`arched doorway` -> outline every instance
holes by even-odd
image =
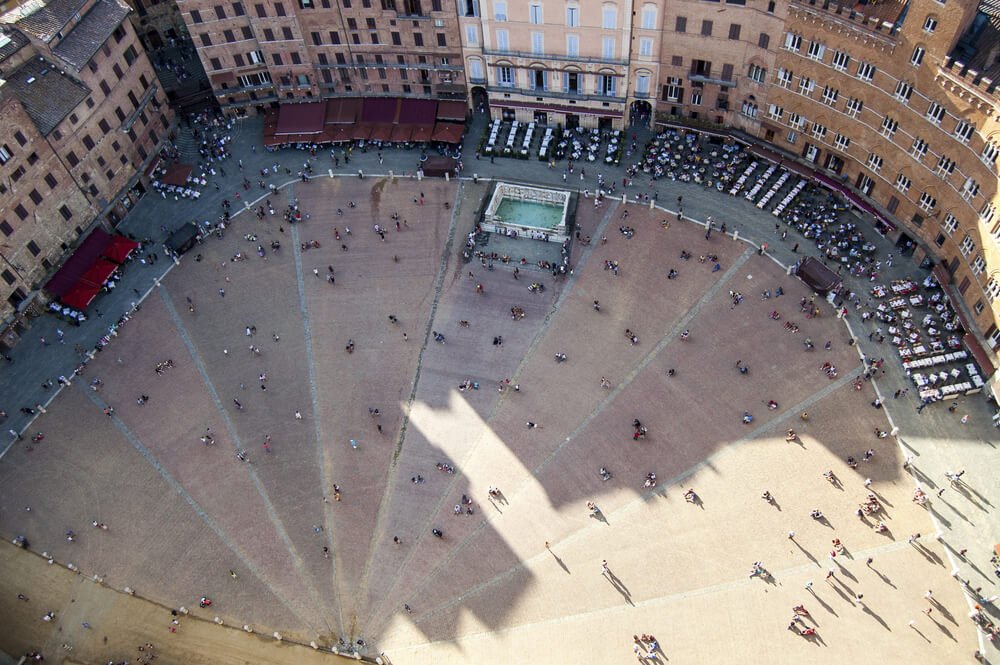
[[[652,106],[648,101],[642,100],[634,100],[630,107],[630,124],[634,126],[648,127],[652,116]]]
[[[471,94],[473,110],[474,113],[488,113],[489,109],[489,99],[487,91],[482,86],[474,86],[471,90]]]

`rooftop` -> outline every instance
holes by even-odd
[[[14,23],[22,30],[46,42],[51,41],[55,36],[82,8],[87,0],[51,0],[47,3],[40,0],[33,0],[9,12],[2,18],[3,22]]]
[[[126,19],[130,10],[128,6],[118,0],[98,0],[82,19],[76,24],[65,38],[53,49],[53,53],[77,68],[82,68],[94,55],[107,40],[118,26]]]
[[[0,90],[13,95],[20,101],[42,135],[46,136],[80,103],[90,94],[88,88],[81,83],[60,72],[51,62],[40,57],[33,58],[9,75],[4,84]]]
[[[0,64],[15,53],[21,48],[29,43],[29,40],[20,32],[15,29],[10,29],[0,32]]]

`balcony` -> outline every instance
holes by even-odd
[[[649,99],[651,95],[648,91],[644,92],[635,91],[632,96],[636,99]]]
[[[487,91],[492,94],[515,94],[533,97],[544,97],[550,99],[560,99],[573,101],[590,102],[610,102],[620,104],[624,104],[626,100],[624,98],[615,96],[607,96],[600,94],[585,94],[527,88],[527,89],[503,86],[487,86]]]
[[[483,48],[483,53],[488,56],[508,58],[520,58],[524,59],[558,61],[572,63],[588,63],[627,66],[629,61],[625,60],[602,58],[596,57],[572,56],[549,53],[538,54],[538,53]]]

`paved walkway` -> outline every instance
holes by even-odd
[[[899,440],[906,454],[912,455],[915,478],[928,493],[944,488],[942,497],[932,499],[931,509],[950,563],[962,578],[984,588],[983,595],[994,595],[995,581],[988,559],[993,544],[1000,541],[1000,525],[991,517],[1000,495],[1000,479],[986,470],[999,467],[990,407],[981,397],[963,398],[955,414],[947,412],[942,405],[933,405],[918,415],[913,395],[892,399],[895,390],[908,384],[892,348],[868,342],[865,326],[857,318],[849,317],[860,350],[872,357],[886,356],[885,371],[875,380],[886,402],[886,412],[899,430]],[[43,389],[42,381],[70,375],[83,356],[77,349],[90,350],[115,320],[135,307],[173,265],[162,256],[155,264],[133,263],[127,268],[125,278],[114,293],[99,297],[92,318],[79,328],[65,327],[46,315],[39,319],[11,355],[13,362],[0,368],[5,373],[0,386],[0,406],[10,413],[6,426],[29,435],[36,430],[17,409],[48,404],[59,386]],[[226,177],[219,177],[219,191],[210,184],[200,201],[176,201],[148,195],[123,222],[121,231],[152,242],[149,251],[176,227],[188,221],[214,220],[221,212],[221,201],[241,193],[240,201],[270,195],[256,188],[259,170],[276,163],[295,174],[309,158],[307,152],[291,150],[271,153],[253,147],[259,144],[260,121],[250,119],[237,122],[232,159],[225,163]],[[812,244],[792,232],[783,244],[774,234],[774,217],[750,204],[695,185],[666,181],[651,182],[641,176],[629,193],[656,192],[659,201],[668,204],[683,195],[685,215],[700,221],[711,215],[754,244],[769,242],[769,254],[785,265],[796,260],[790,245],[799,241],[803,255]],[[473,156],[485,123],[482,117],[475,117],[465,147],[465,176],[530,181],[540,185],[564,186],[561,168],[551,169],[537,160],[476,160]],[[348,177],[343,184],[354,181],[360,168],[368,179],[377,174],[412,174],[418,160],[416,151],[386,151],[381,165],[375,152],[353,152],[350,163],[335,169],[329,151],[320,151],[312,161],[317,175],[330,171]],[[303,279],[306,255],[295,250],[298,302],[306,335],[305,349],[314,349],[313,322]],[[595,189],[598,171],[611,180],[621,180],[623,168],[588,169],[588,180],[565,183],[575,187]],[[244,445],[226,416],[222,395],[211,395],[233,446]],[[271,515],[276,534],[283,534],[284,525],[257,480],[262,507]],[[943,472],[966,469],[965,483],[955,488],[947,487]],[[914,265],[900,263],[884,278],[920,275]],[[869,228],[865,236],[879,247],[880,256],[891,250],[889,243]],[[240,188],[239,159],[254,186],[248,192]],[[168,293],[161,301],[168,305],[169,319],[178,324],[179,316]],[[848,277],[845,282],[859,293],[866,293],[868,283]],[[309,388],[314,409],[318,410],[316,377],[310,373]],[[232,233],[241,233],[251,215],[239,215]],[[202,381],[211,386],[212,366],[198,368]],[[303,199],[315,184],[296,184],[293,190]],[[283,193],[271,197],[276,209],[282,209],[287,196]],[[304,368],[312,372],[316,362],[303,351]],[[289,553],[302,546],[281,535]],[[339,618],[336,632],[343,633],[350,619]],[[443,286],[441,272],[434,291],[435,304]],[[317,418],[313,435],[317,443],[323,435]],[[531,468],[543,474],[545,462],[541,457]],[[285,183],[289,175],[271,176],[269,182]],[[279,598],[289,587],[273,582]],[[299,245],[298,229],[291,231],[293,246]],[[115,341],[102,354],[116,355]],[[334,478],[327,473],[321,483],[325,488]],[[677,322],[671,329],[673,334],[688,324]],[[60,343],[56,328],[65,332],[65,344]],[[179,270],[191,270],[188,256]],[[971,417],[964,426],[959,419],[967,412]],[[447,237],[468,231],[452,228]],[[364,571],[366,576],[376,575],[377,567]],[[588,288],[586,283],[573,288],[578,293]],[[378,584],[369,589],[364,583],[365,592],[376,593]],[[415,391],[421,374],[413,373]],[[385,501],[380,510],[386,511],[393,501]],[[447,495],[441,494],[442,506],[447,507]],[[334,523],[326,522],[328,532],[334,531]],[[733,276],[729,272],[716,288]],[[537,352],[545,358],[547,346]],[[442,270],[449,259],[444,252]],[[320,213],[316,206],[305,212]]]

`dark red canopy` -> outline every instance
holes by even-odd
[[[102,255],[106,258],[119,264],[123,264],[128,257],[140,244],[123,236],[114,236],[110,244],[103,250]]]
[[[188,164],[173,164],[167,170],[160,180],[164,185],[184,186],[187,184],[187,180],[193,170],[193,166]]]
[[[60,298],[70,292],[76,285],[82,274],[88,270],[101,255],[111,241],[111,236],[102,229],[98,228],[93,230],[45,286],[46,290],[54,296]]]
[[[465,126],[461,124],[446,122],[440,122],[435,125],[431,140],[435,141],[453,144],[457,144],[462,142],[462,138],[465,131]]]
[[[63,304],[76,310],[83,311],[92,301],[100,291],[100,287],[84,283],[80,283],[59,299]]]
[[[85,282],[99,287],[103,286],[109,277],[114,273],[118,266],[111,262],[105,259],[98,259],[80,278],[81,283]]]

